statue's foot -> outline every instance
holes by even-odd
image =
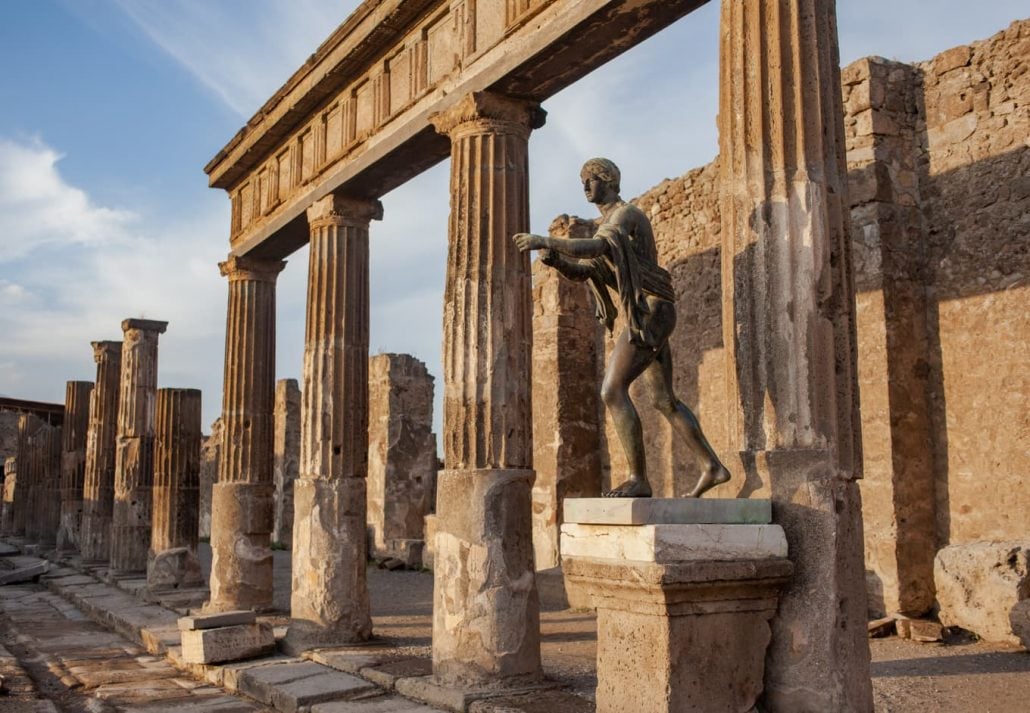
[[[631,477],[630,479],[615,488],[603,493],[603,497],[622,498],[634,498],[638,497],[645,498],[652,496],[652,490],[647,480],[639,477]]]
[[[687,496],[693,498],[699,497],[712,488],[718,485],[729,481],[731,477],[730,472],[720,463],[714,463],[706,472],[702,474],[694,488]]]

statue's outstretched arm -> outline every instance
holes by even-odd
[[[527,233],[520,233],[512,236],[519,250],[523,252],[534,250],[552,250],[567,256],[575,258],[592,258],[602,256],[607,251],[607,242],[602,238],[579,238],[571,239],[540,236]]]

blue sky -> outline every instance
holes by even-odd
[[[260,105],[358,4],[355,0],[0,0],[0,167],[0,395],[61,402],[66,379],[94,379],[90,340],[119,339],[122,318],[139,316],[170,321],[160,352],[160,386],[189,386],[203,389],[205,428],[220,412],[226,287],[215,266],[228,252],[228,203],[223,192],[207,188],[203,166]],[[531,199],[533,228],[542,231],[557,212],[590,213],[578,187],[578,167],[590,155],[609,155],[622,167],[626,197],[710,160],[716,152],[718,2],[711,3],[547,102],[548,122],[531,140]],[[409,352],[425,360],[442,391],[439,351],[447,217],[447,166],[442,164],[384,197],[385,219],[372,225],[372,351]],[[909,62],[926,59],[946,48],[989,36],[1026,13],[1024,0],[838,0],[842,63],[873,53]],[[303,349],[306,249],[293,255],[279,282],[277,371],[280,377],[299,377]]]

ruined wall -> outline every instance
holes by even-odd
[[[934,384],[937,516],[939,545],[986,539],[1010,539],[1025,535],[1030,516],[1030,456],[1030,413],[1025,402],[1030,391],[1030,287],[1030,56],[1030,20],[1025,20],[982,42],[952,49],[918,66],[923,75],[926,165],[921,185],[928,222],[928,271],[931,335],[935,349],[933,368],[939,375]]]
[[[201,449],[201,457],[199,481],[200,485],[199,490],[200,513],[199,520],[199,537],[203,539],[210,538],[211,532],[212,500],[213,485],[217,482],[223,434],[222,421],[219,417],[212,423],[210,435],[202,436]]]
[[[18,435],[18,423],[19,413],[12,411],[0,410],[0,463],[6,458],[16,455]]]

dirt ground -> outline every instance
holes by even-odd
[[[943,644],[923,644],[891,637],[870,640],[872,681],[876,713],[1030,713],[1030,653],[955,636]],[[433,576],[431,572],[389,571],[369,568],[369,584],[376,635],[390,640],[413,654],[430,656]],[[572,691],[591,698],[595,686],[596,622],[592,613],[565,611],[544,611],[541,617],[543,666],[547,675],[567,685]],[[290,587],[289,552],[277,551],[275,555],[275,604],[284,614],[288,611]],[[202,544],[202,562],[209,568],[210,550]]]

